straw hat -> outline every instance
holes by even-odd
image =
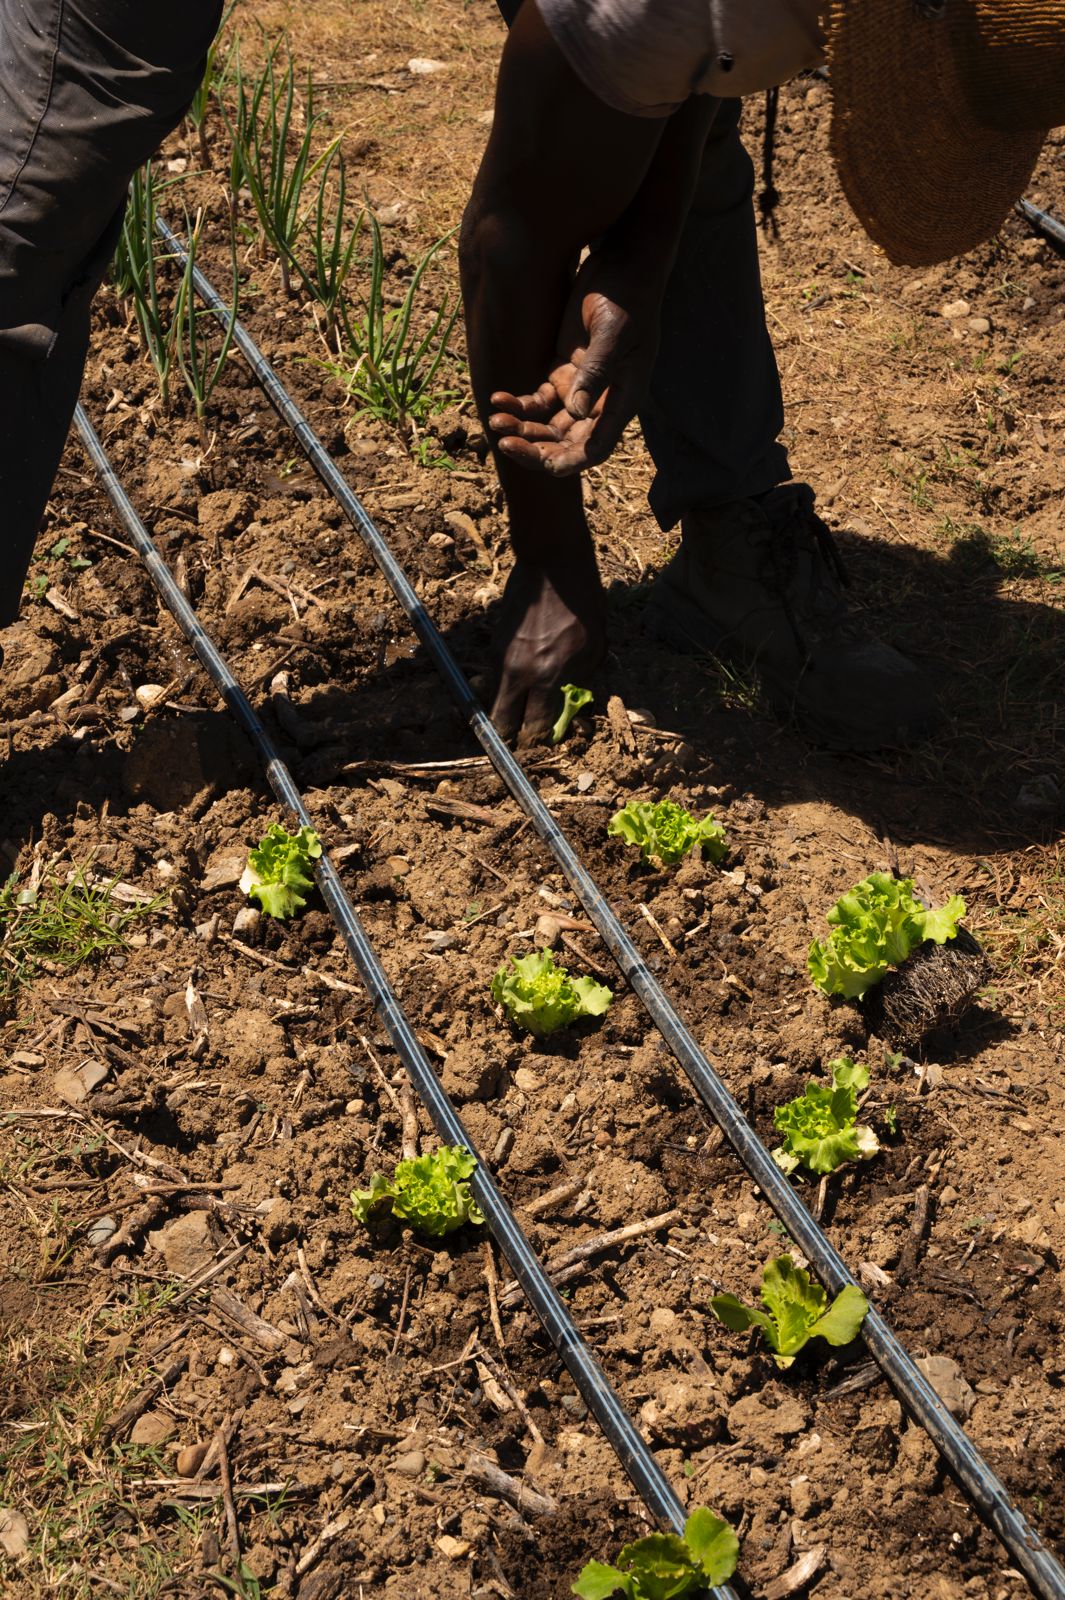
[[[993,235],[1025,188],[1049,128],[1065,124],[1065,0],[829,0],[829,58],[833,100],[832,148],[844,191],[866,230],[896,264],[931,265],[963,253]]]

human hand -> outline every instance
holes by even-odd
[[[557,364],[534,394],[517,396],[503,390],[491,394],[488,423],[501,455],[525,467],[557,477],[570,476],[607,459],[642,400],[657,353],[660,294],[632,259],[614,258],[604,251],[591,253],[577,274],[561,325]]]
[[[546,740],[560,710],[559,688],[564,681],[584,683],[606,654],[605,599],[593,556],[577,564],[571,560],[552,572],[536,562],[518,558],[505,587],[499,637],[501,668],[491,716],[502,735],[526,743]]]

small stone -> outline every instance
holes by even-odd
[[[43,1065],[45,1057],[35,1052],[18,1050],[11,1053],[8,1059],[10,1065],[31,1068]]]
[[[393,1470],[405,1476],[414,1478],[419,1477],[426,1471],[427,1461],[425,1454],[420,1450],[415,1449],[404,1453],[393,1460],[392,1465]]]
[[[232,928],[233,937],[249,945],[256,945],[260,939],[262,915],[258,908],[249,905],[241,908],[236,915]]]
[[[470,1541],[445,1534],[438,1537],[436,1541],[437,1547],[446,1558],[453,1560],[457,1560],[465,1558],[472,1548]]]
[[[117,1230],[118,1224],[115,1218],[109,1215],[95,1220],[88,1229],[86,1235],[87,1243],[96,1250],[106,1243]]]
[[[916,1364],[956,1420],[964,1422],[971,1412],[975,1403],[975,1393],[963,1375],[959,1364],[950,1357],[938,1355],[918,1359]]]
[[[530,1069],[522,1067],[517,1069],[514,1075],[514,1080],[518,1088],[527,1093],[534,1093],[542,1087],[542,1081],[537,1074]]]
[[[583,772],[578,775],[576,782],[576,786],[579,793],[583,794],[588,792],[595,785],[596,779],[595,774],[588,772]]]
[[[800,1477],[790,1484],[790,1500],[793,1512],[798,1518],[806,1518],[822,1504],[822,1497],[807,1477]]]
[[[968,319],[966,325],[969,331],[975,334],[982,335],[990,334],[991,328],[990,320],[985,317],[977,316]]]
[[[441,531],[437,531],[430,535],[427,542],[430,547],[442,550],[449,551],[455,549],[455,540],[449,535]]]
[[[196,938],[209,945],[216,942],[220,921],[219,913],[215,913],[211,918],[204,922],[196,925],[194,930]]]
[[[236,1360],[236,1353],[232,1348],[227,1345],[222,1345],[219,1349],[217,1357],[217,1361],[220,1366],[227,1367],[233,1365]]]
[[[558,920],[549,913],[544,913],[539,916],[535,926],[535,940],[538,947],[552,949],[557,948],[561,940],[561,926]]]
[[[941,309],[941,314],[945,319],[952,320],[968,316],[970,309],[969,303],[963,299],[958,299],[945,305]]]
[[[164,699],[167,691],[163,685],[149,683],[140,685],[135,690],[136,699],[145,710],[150,710]]]
[[[148,1411],[135,1421],[129,1437],[132,1444],[146,1446],[156,1446],[164,1442],[174,1432],[174,1423],[170,1418],[160,1412]]]
[[[248,859],[245,854],[228,853],[211,858],[201,882],[201,888],[204,893],[208,893],[235,885],[241,880]]]
[[[0,1507],[0,1547],[10,1559],[17,1560],[26,1554],[29,1541],[29,1527],[24,1515],[10,1509]]]
[[[1020,788],[1016,797],[1015,804],[1017,809],[1032,816],[1054,816],[1061,806],[1061,790],[1053,775],[1044,773],[1036,776]]]
[[[940,1205],[950,1205],[957,1201],[959,1197],[959,1193],[953,1186],[948,1184],[943,1189],[938,1196]]]
[[[175,1461],[175,1470],[178,1477],[189,1478],[195,1477],[207,1455],[208,1445],[202,1441],[191,1445],[185,1446],[178,1450]]]
[[[163,1228],[149,1233],[149,1242],[163,1257],[168,1272],[181,1277],[189,1277],[210,1263],[214,1256],[216,1247],[213,1227],[208,1212],[193,1211],[177,1219]]]
[[[387,857],[387,865],[393,876],[398,878],[402,878],[409,874],[411,870],[410,863],[404,858],[397,855]]]
[[[411,58],[407,63],[407,71],[415,76],[429,76],[447,71],[447,63],[434,58]]]

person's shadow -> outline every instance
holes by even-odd
[[[646,789],[711,783],[730,797],[751,796],[772,808],[825,802],[863,821],[897,848],[928,841],[969,856],[1055,840],[1065,824],[1065,616],[1055,600],[1065,569],[1045,566],[1024,545],[997,546],[979,533],[955,542],[947,556],[845,533],[840,542],[869,626],[933,672],[940,684],[948,721],[941,735],[910,750],[862,755],[821,751],[765,708],[752,675],[706,658],[682,654],[646,635],[640,622],[647,589],[616,584],[610,591],[612,651],[593,683],[598,715],[612,693],[679,738],[645,736],[640,745],[661,758],[637,776]],[[314,664],[319,687],[298,696],[296,723],[286,718],[274,732],[300,783],[358,785],[379,764],[448,760],[479,752],[424,651],[415,641],[397,607],[389,605],[362,634],[362,671],[352,672],[352,635],[318,647]],[[113,811],[142,799],[163,811],[206,802],[219,793],[260,783],[250,751],[220,709],[154,712],[127,752],[66,734],[41,748],[10,751],[0,774],[4,848],[11,858],[21,842],[38,834],[47,813],[62,819],[81,802],[96,804],[106,795]],[[487,674],[495,609],[462,617],[444,630],[450,646],[467,672]],[[1013,598],[1007,583],[1015,577],[1040,578],[1046,602]],[[578,723],[575,738],[553,758],[576,756],[584,747]],[[206,678],[200,680],[203,708],[218,707]],[[523,751],[523,759],[550,760],[551,751]]]

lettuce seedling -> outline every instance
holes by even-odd
[[[621,1550],[615,1566],[593,1561],[586,1564],[570,1591],[582,1600],[606,1600],[618,1594],[630,1600],[674,1600],[703,1594],[707,1588],[727,1582],[736,1568],[739,1550],[738,1538],[730,1525],[705,1508],[698,1508],[686,1519],[683,1538],[673,1534],[652,1534],[630,1543]]]
[[[871,874],[837,902],[826,916],[833,931],[826,942],[814,941],[809,949],[808,968],[814,983],[825,994],[855,999],[882,980],[890,966],[900,964],[927,939],[941,945],[955,936],[966,909],[964,900],[955,894],[939,909],[926,910],[915,897],[913,879],[898,879],[881,872]]]
[[[390,1207],[392,1215],[429,1237],[438,1238],[456,1230],[466,1223],[483,1224],[486,1219],[470,1194],[468,1180],[476,1168],[476,1158],[462,1146],[444,1146],[431,1154],[399,1162],[390,1181],[380,1173],[373,1174],[369,1190],[355,1190],[350,1198],[354,1217],[365,1224],[373,1211],[384,1204]]]
[[[773,1153],[773,1160],[789,1176],[800,1164],[816,1174],[830,1173],[846,1161],[870,1158],[879,1151],[879,1143],[871,1127],[856,1124],[858,1094],[869,1086],[868,1068],[844,1056],[830,1063],[832,1087],[810,1080],[803,1095],[777,1107],[774,1112],[774,1126],[784,1134],[784,1142]]]
[[[248,863],[238,885],[250,898],[258,900],[263,910],[273,917],[283,919],[290,917],[307,902],[304,892],[314,887],[310,863],[321,856],[321,844],[315,831],[304,825],[292,836],[279,824],[271,824],[258,846],[249,851]]]
[[[588,977],[572,978],[565,967],[557,965],[549,949],[520,958],[513,958],[496,973],[491,986],[492,999],[503,1006],[513,1024],[539,1037],[545,1037],[584,1017],[598,1017],[604,1015],[613,1000],[612,990]]]
[[[572,684],[561,685],[563,700],[563,708],[552,729],[552,743],[557,744],[563,739],[573,719],[582,708],[592,702],[594,697],[592,691]]]
[[[684,808],[667,799],[656,802],[629,802],[611,818],[607,829],[608,835],[620,837],[628,844],[639,846],[643,860],[657,859],[663,866],[675,865],[696,847],[714,863],[725,857],[728,847],[724,829],[710,814],[698,821]]]
[[[751,1326],[759,1327],[773,1352],[777,1367],[788,1368],[809,1339],[820,1336],[833,1346],[847,1345],[856,1337],[868,1310],[868,1300],[856,1286],[846,1286],[829,1305],[826,1293],[786,1255],[768,1263],[764,1271],[760,1293],[768,1312],[748,1307],[731,1294],[716,1296],[710,1302],[715,1316],[732,1331],[742,1331]]]

